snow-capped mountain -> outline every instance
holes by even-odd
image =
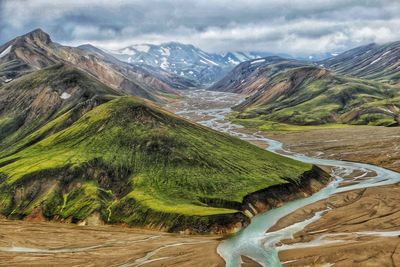
[[[208,53],[190,44],[183,44],[175,42],[172,42],[159,45],[147,44],[133,45],[119,50],[107,51],[120,60],[137,65],[148,65],[154,67],[158,67],[166,71],[176,74],[180,76],[197,82],[203,85],[211,84],[221,78],[235,66],[241,62],[270,55],[269,53],[259,53],[231,52],[218,54],[216,53]]]

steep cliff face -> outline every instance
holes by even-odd
[[[331,181],[332,177],[327,173],[315,165],[311,170],[304,173],[298,181],[294,181],[283,185],[275,185],[250,194],[244,197],[243,202],[243,206],[242,208],[245,214],[251,217],[258,214],[282,205],[287,202],[300,198],[307,197],[317,192],[327,185]]]

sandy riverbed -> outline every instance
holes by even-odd
[[[212,236],[188,236],[176,234],[171,234],[141,229],[136,229],[119,226],[97,226],[93,227],[54,223],[41,223],[21,221],[0,220],[0,266],[200,266],[224,266],[224,261],[216,254],[216,248],[219,243],[218,237]]]
[[[400,198],[400,185],[395,185],[351,191],[334,195],[325,200],[309,205],[281,219],[271,231],[279,229],[311,217],[317,211],[329,209],[318,221],[309,225],[302,231],[295,235],[293,239],[286,240],[280,245],[284,245],[279,255],[285,266],[395,266],[400,263],[400,239],[396,233],[400,231],[400,217],[398,205]],[[286,149],[315,157],[363,162],[377,165],[400,172],[400,129],[396,128],[359,126],[339,129],[325,129],[297,132],[269,132],[263,134],[270,138],[283,142]],[[375,232],[392,232],[391,236],[382,236]],[[265,148],[265,144],[261,142],[255,144]],[[250,129],[241,129],[245,132],[255,132]],[[193,120],[201,120],[204,118],[192,117]],[[352,176],[358,176],[355,172]]]
[[[331,208],[318,221],[309,225],[302,231],[296,234],[293,238],[283,242],[283,249],[279,254],[281,261],[285,262],[284,266],[331,266],[331,264],[335,266],[395,266],[400,265],[400,238],[398,234],[400,230],[400,185],[394,185],[356,190],[334,195],[329,198],[307,206],[281,219],[271,231],[279,229],[310,217],[316,211]],[[283,142],[286,149],[316,157],[356,161],[370,163],[400,172],[400,128],[370,127],[352,127],[352,128],[328,130],[316,130],[304,132],[280,133],[266,133],[268,137]],[[387,232],[389,236],[382,236],[375,232]]]

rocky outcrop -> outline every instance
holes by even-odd
[[[244,213],[251,217],[260,213],[282,205],[287,202],[300,198],[309,196],[319,191],[331,181],[331,176],[315,165],[309,172],[305,172],[298,183],[290,182],[286,184],[272,186],[262,190],[252,193],[246,196],[243,201],[243,206],[242,208]]]

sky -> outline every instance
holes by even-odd
[[[242,51],[266,51],[276,53],[285,53],[298,56],[331,52],[335,53],[372,42],[383,43],[400,40],[400,0],[253,0],[90,0],[0,0],[0,44],[36,28],[40,28],[49,33],[53,40],[66,45],[77,45],[88,43],[107,49],[119,49],[133,44],[148,43],[160,43],[173,41],[193,44],[209,52]]]

